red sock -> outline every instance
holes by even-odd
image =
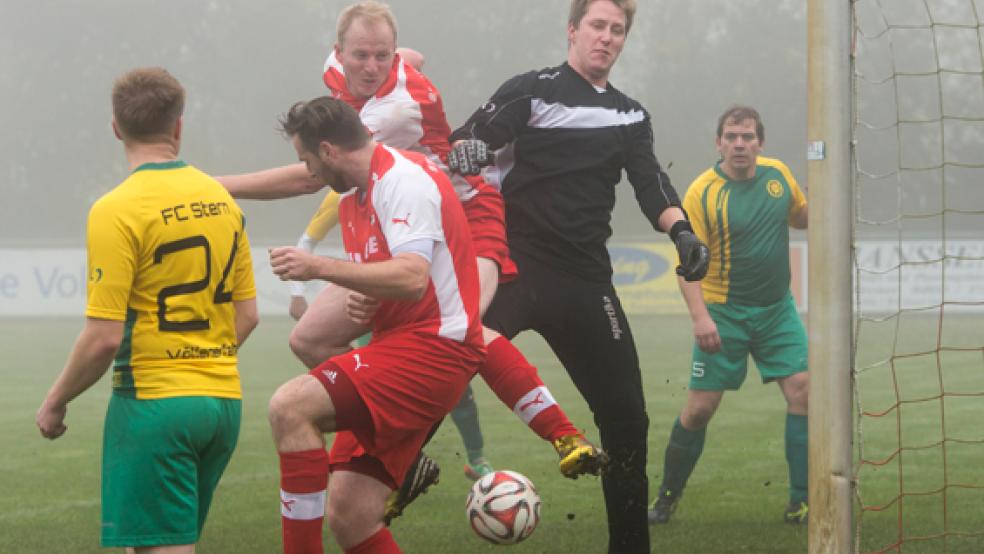
[[[499,399],[508,407],[541,438],[551,442],[560,437],[578,433],[537,374],[536,370],[516,347],[504,337],[498,337],[487,345],[487,356],[485,362],[479,369],[479,373]]]
[[[387,527],[382,527],[381,529],[358,545],[344,551],[345,554],[401,554],[401,551],[396,543]]]
[[[283,547],[284,554],[319,554],[323,552],[322,533],[325,510],[326,489],[328,480],[328,455],[324,448],[307,451],[280,453],[281,483],[281,504]]]

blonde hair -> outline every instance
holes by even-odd
[[[112,100],[113,114],[118,129],[125,139],[140,142],[150,142],[168,138],[183,112],[185,97],[185,91],[181,84],[165,69],[158,67],[146,67],[128,71],[115,80],[112,90]]]
[[[336,36],[337,43],[341,46],[344,42],[344,37],[354,21],[358,18],[364,18],[376,21],[383,21],[390,27],[393,33],[394,43],[396,42],[397,32],[397,26],[395,17],[387,4],[373,0],[365,0],[351,5],[345,8],[340,14],[337,21]]]
[[[568,24],[576,29],[585,15],[591,3],[598,0],[572,0]],[[626,27],[625,25],[626,34],[630,30],[637,7],[637,0],[610,0],[614,4],[623,10],[626,18]]]

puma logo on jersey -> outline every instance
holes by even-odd
[[[410,227],[409,220],[410,213],[408,211],[408,214],[403,218],[395,218],[397,217],[392,218],[392,223],[397,224],[401,223],[407,226],[408,227]]]
[[[556,72],[548,74],[542,74],[538,75],[538,79],[542,80],[547,79],[554,79],[560,75],[560,71],[556,71]]]

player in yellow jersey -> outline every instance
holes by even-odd
[[[695,340],[687,403],[675,421],[665,453],[663,478],[658,497],[649,513],[650,524],[667,523],[702,452],[707,426],[727,390],[737,390],[745,379],[749,354],[754,360],[764,383],[776,381],[787,403],[785,442],[791,492],[783,519],[790,523],[807,523],[807,410],[808,404],[807,337],[790,291],[789,227],[806,228],[808,223],[807,199],[786,165],[777,160],[760,156],[765,132],[759,113],[749,106],[732,106],[719,117],[716,144],[722,160],[699,176],[689,187],[683,203],[697,236],[710,247],[710,267],[702,282],[679,282],[693,322]]]
[[[194,553],[217,484],[237,443],[241,410],[241,394],[236,351],[258,322],[252,264],[242,212],[227,191],[211,177],[177,159],[182,137],[183,86],[163,68],[142,68],[125,73],[114,82],[112,96],[114,133],[123,143],[131,174],[126,180],[97,201],[89,212],[87,240],[89,276],[85,324],[62,371],[39,408],[37,423],[43,436],[55,440],[68,429],[64,422],[68,403],[98,381],[112,361],[113,389],[104,429],[102,480],[102,546],[127,547],[138,553]]]

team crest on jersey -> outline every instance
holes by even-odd
[[[776,180],[769,180],[767,184],[767,188],[768,192],[772,197],[777,198],[782,198],[784,191],[782,184]]]

